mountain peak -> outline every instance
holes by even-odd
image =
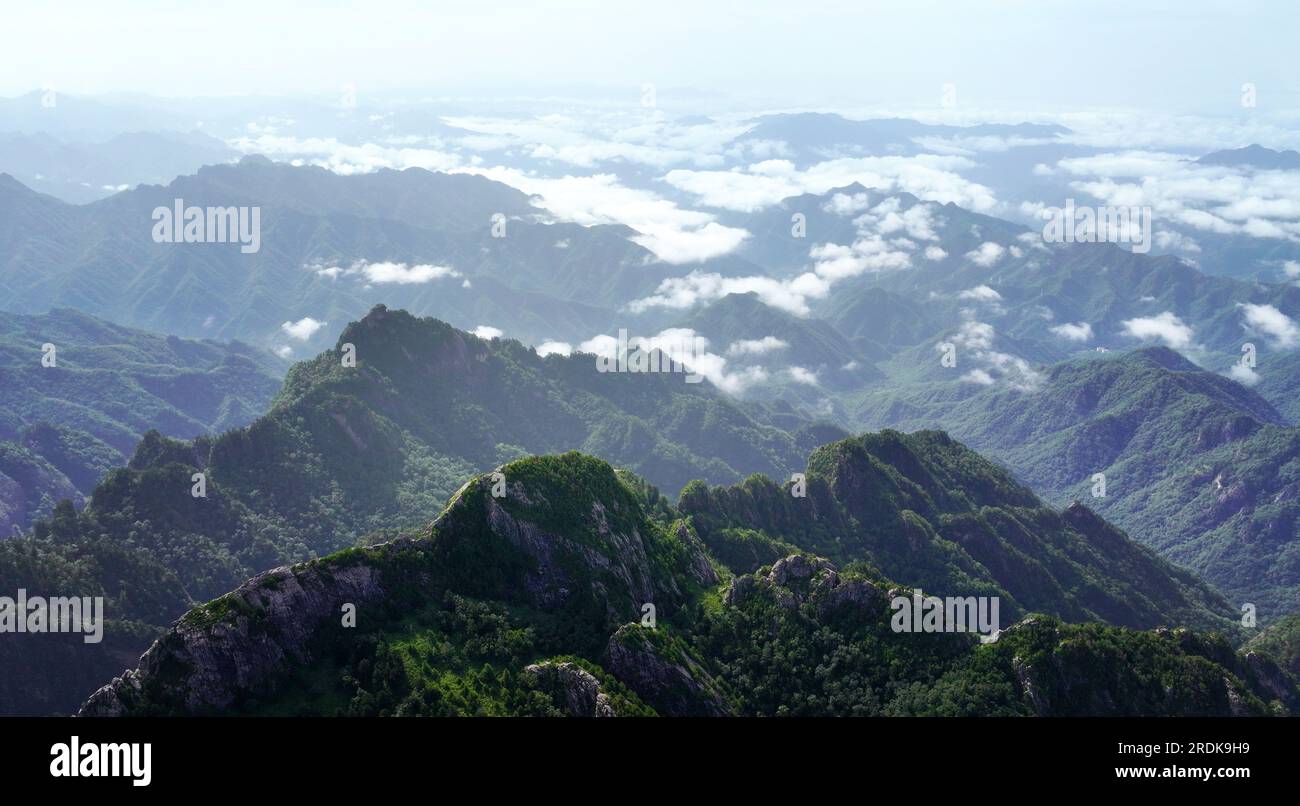
[[[1235,167],[1248,167],[1278,170],[1300,170],[1300,153],[1293,150],[1276,150],[1257,144],[1251,144],[1242,148],[1217,151],[1206,155],[1195,161],[1201,164]]]
[[[1142,361],[1148,362],[1172,371],[1198,371],[1202,369],[1175,349],[1161,345],[1153,345],[1134,350],[1121,356],[1121,360]]]

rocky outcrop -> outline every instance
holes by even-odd
[[[709,558],[708,553],[704,545],[685,521],[678,521],[676,525],[675,536],[687,549],[688,553],[687,574],[697,584],[708,587],[715,585],[720,581],[717,572]]]
[[[639,625],[630,624],[621,627],[607,643],[605,668],[659,714],[665,716],[719,716],[731,714],[731,709],[718,683],[687,652],[684,647],[663,634]]]
[[[1243,658],[1247,678],[1255,683],[1261,694],[1271,701],[1281,702],[1293,714],[1300,714],[1300,698],[1296,692],[1296,685],[1273,659],[1256,651],[1245,651]]]
[[[491,474],[466,483],[434,525],[436,553],[439,564],[450,574],[461,576],[478,596],[520,602],[550,613],[578,607],[590,612],[589,604],[604,611],[608,629],[641,614],[644,604],[654,604],[660,613],[667,614],[687,596],[680,582],[690,582],[708,588],[719,580],[702,544],[684,524],[679,524],[673,535],[652,534],[653,524],[635,515],[637,506],[629,494],[575,504],[577,519],[561,528],[538,525],[547,520],[531,514],[553,507],[543,490],[527,489],[523,483],[511,479],[509,467],[497,469],[507,477],[503,496],[493,496]],[[479,562],[484,551],[483,540],[490,540],[497,567],[510,567],[514,572],[478,581],[469,578],[471,564]],[[664,541],[676,539],[686,550],[678,561],[672,561]],[[673,574],[655,573],[666,562],[676,562]],[[602,463],[592,471],[613,476],[612,469]],[[596,462],[584,457],[573,461]]]
[[[189,612],[141,656],[138,667],[97,690],[80,709],[81,716],[109,716],[137,713],[201,714],[229,709],[250,693],[271,690],[288,667],[311,663],[313,647],[327,630],[345,630],[343,606],[354,605],[357,619],[366,618],[365,608],[381,600],[385,592],[384,575],[378,563],[325,560],[274,569],[254,577],[234,591]],[[402,539],[370,549],[380,555],[415,546],[416,540]]]
[[[551,694],[563,702],[568,715],[579,717],[612,717],[617,715],[607,694],[601,691],[600,683],[593,675],[572,662],[546,662],[527,666],[525,671],[534,681],[538,688]]]
[[[778,560],[767,573],[747,574],[734,578],[724,597],[724,602],[729,606],[740,606],[751,596],[760,591],[770,590],[782,606],[794,607],[810,601],[816,606],[819,616],[823,618],[844,610],[883,608],[887,601],[885,593],[877,586],[866,580],[854,578],[843,579],[831,561],[822,558],[796,554]]]
[[[417,607],[447,591],[477,598],[510,602],[579,621],[600,636],[642,613],[643,604],[654,604],[662,617],[686,600],[689,585],[712,586],[718,578],[701,544],[685,525],[670,532],[645,518],[633,497],[615,481],[612,469],[601,461],[573,454],[543,468],[547,472],[595,475],[598,482],[610,484],[601,496],[565,497],[539,474],[530,487],[513,479],[502,497],[491,496],[492,475],[471,480],[459,490],[423,539],[406,538],[260,574],[228,594],[189,612],[143,654],[138,666],[95,692],[80,710],[83,715],[169,713],[198,714],[228,710],[273,693],[289,673],[313,662],[313,653],[352,636],[342,622],[342,605],[355,604],[357,620],[364,620],[371,605],[390,611]],[[571,713],[603,712],[611,706],[580,667],[540,668],[536,672],[562,689]],[[520,470],[514,465],[503,468],[508,477]]]

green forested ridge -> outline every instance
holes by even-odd
[[[938,426],[991,457],[1006,463],[1018,476],[1057,505],[1080,499],[1161,555],[1197,572],[1229,595],[1235,606],[1254,602],[1265,622],[1295,610],[1300,602],[1300,432],[1260,396],[1226,378],[1203,370],[1168,348],[1149,348],[1117,355],[1074,359],[1051,367],[1041,388],[1031,392],[950,383],[923,385],[906,391],[868,392],[858,403],[859,417],[868,428],[889,422],[905,430]],[[1095,473],[1105,473],[1105,497],[1093,497]]]
[[[680,506],[707,544],[723,557],[734,557],[751,539],[757,544],[730,568],[739,573],[782,556],[783,545],[794,545],[841,563],[867,561],[885,575],[933,590],[959,590],[1003,597],[1005,611],[1013,615],[1030,611],[1049,613],[1074,621],[1096,620],[1138,628],[1181,625],[1232,631],[1234,610],[1218,593],[1188,573],[1169,565],[1078,503],[1054,512],[1002,469],[940,432],[901,433],[885,431],[822,446],[809,458],[805,497],[792,496],[792,484],[779,486],[763,477],[752,477],[740,486],[712,489],[698,482],[683,491]]]
[[[114,471],[96,488],[91,503],[76,522],[73,540],[102,535],[147,548],[178,573],[194,596],[204,600],[229,589],[259,569],[352,546],[374,530],[418,527],[467,477],[513,458],[578,448],[611,460],[672,491],[699,477],[719,482],[740,478],[739,467],[759,467],[778,476],[799,462],[800,439],[764,422],[761,408],[743,408],[707,388],[683,383],[680,375],[601,374],[591,356],[543,357],[513,341],[484,341],[434,320],[379,308],[344,331],[339,342],[356,346],[357,367],[344,367],[336,350],[294,366],[270,412],[247,427],[185,443],[150,433],[139,445],[129,467]],[[207,497],[191,497],[192,475],[206,473]],[[37,537],[49,535],[52,526],[40,523]]]
[[[1300,676],[1300,614],[1292,614],[1276,621],[1251,639],[1243,648],[1253,651],[1261,651],[1270,655],[1294,675]]]
[[[87,508],[37,521],[31,540],[38,544],[90,546],[110,543],[145,554],[179,579],[191,602],[215,598],[257,571],[354,546],[377,531],[421,528],[456,488],[474,474],[521,456],[578,449],[610,459],[673,491],[698,477],[719,483],[740,478],[739,468],[759,468],[779,476],[796,466],[818,440],[839,435],[837,429],[812,427],[793,413],[736,404],[705,385],[684,384],[681,376],[597,374],[593,356],[543,357],[511,340],[484,341],[439,322],[381,308],[345,330],[339,341],[357,347],[357,367],[344,368],[336,349],[294,367],[269,412],[246,427],[182,442],[150,431],[138,445],[127,467],[114,469],[95,487]],[[30,569],[0,566],[0,589],[37,588]],[[193,476],[205,473],[207,497],[192,497]],[[162,626],[185,609],[183,600],[153,624]]]
[[[985,645],[964,633],[897,633],[889,625],[888,591],[913,580],[882,575],[874,555],[841,567],[801,552],[737,576],[711,558],[696,532],[697,514],[683,520],[645,485],[595,459],[573,453],[508,463],[504,495],[493,496],[491,474],[463,486],[429,529],[256,577],[232,593],[191,612],[143,658],[139,668],[94,694],[84,714],[226,713],[395,715],[508,714],[954,714],[1285,714],[1300,707],[1297,682],[1265,654],[1242,655],[1221,635],[1176,629],[1138,631],[1093,623],[1073,625],[1049,615],[1030,615]],[[907,465],[909,447],[920,467],[880,466],[880,473],[905,478],[926,465],[933,474],[980,474],[984,463],[933,434],[908,441],[886,433],[881,450]],[[943,503],[947,507],[1019,493],[993,474],[983,486]],[[927,588],[934,595],[984,592],[955,576],[952,589]],[[339,602],[357,604],[357,626],[340,625]],[[654,626],[641,623],[644,603],[657,605]],[[947,456],[917,458],[932,446]]]
[[[38,525],[29,545],[90,554],[108,544],[148,558],[150,573],[170,573],[183,593],[143,621],[159,626],[182,612],[184,600],[212,600],[258,570],[346,549],[372,537],[416,532],[467,477],[521,456],[580,449],[628,469],[616,484],[594,460],[539,458],[508,464],[507,481],[550,491],[543,501],[527,497],[526,516],[541,528],[561,533],[589,506],[601,505],[615,531],[648,535],[636,519],[647,517],[680,540],[701,540],[724,573],[746,573],[804,551],[826,556],[850,570],[926,589],[1003,597],[1006,619],[1037,611],[1070,621],[1098,620],[1137,628],[1187,626],[1235,632],[1233,608],[1209,588],[1142,549],[1081,505],[1053,512],[1006,472],[942,434],[882,432],[845,440],[834,427],[813,426],[778,407],[743,406],[674,375],[598,374],[592,356],[540,356],[514,341],[478,339],[437,321],[379,307],[344,331],[338,342],[356,347],[357,367],[344,367],[337,349],[294,366],[269,413],[245,428],[183,442],[151,433],[139,444],[128,467],[111,471],[80,514],[67,507]],[[522,560],[463,541],[441,543],[435,567],[473,569],[445,584],[459,595],[524,609],[537,602],[515,600],[510,576]],[[630,611],[606,612],[592,599],[549,627],[568,636],[554,650],[600,663],[597,647]],[[675,583],[675,593],[657,598],[661,608],[680,601],[683,614],[706,608],[722,594]],[[618,575],[599,583],[605,594],[647,589],[646,575]],[[805,499],[769,479],[787,479],[808,451]],[[0,577],[12,589],[38,577],[31,568],[10,565]],[[450,524],[483,489],[471,485],[443,518]],[[192,476],[206,475],[207,498],[191,497]],[[708,485],[741,479],[740,468],[767,468],[730,488]],[[683,489],[676,507],[655,488]],[[108,586],[131,587],[132,569]],[[509,497],[495,511],[511,513],[517,499]]]
[[[284,363],[270,354],[238,343],[186,340],[121,327],[67,308],[34,317],[0,312],[0,535],[6,536],[49,514],[57,501],[69,498],[79,505],[109,469],[124,465],[142,435],[151,429],[183,439],[221,431],[247,423],[266,409],[280,384]],[[44,345],[54,346],[53,366],[43,366]]]

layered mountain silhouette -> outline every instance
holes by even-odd
[[[1080,358],[1050,367],[1040,388],[1030,392],[968,384],[932,384],[906,392],[883,392],[865,397],[857,414],[864,426],[943,427],[967,443],[1006,463],[1019,477],[1057,503],[1081,499],[1124,528],[1139,541],[1215,583],[1239,605],[1257,604],[1263,618],[1274,619],[1295,609],[1300,596],[1300,575],[1296,574],[1300,534],[1300,432],[1259,395],[1222,376],[1203,370],[1169,348],[1149,348],[1117,355]],[[1104,492],[1097,487],[1097,473],[1104,474]]]
[[[163,184],[180,175],[193,173],[204,165],[225,163],[237,159],[239,154],[220,140],[197,132],[143,132],[120,133],[103,141],[91,142],[68,141],[45,134],[0,134],[0,172],[8,173],[34,190],[73,203],[84,203],[100,199],[141,184]]]
[[[798,551],[736,576],[711,557],[692,516],[683,517],[639,483],[598,460],[573,453],[519,460],[501,467],[505,489],[495,494],[493,476],[479,476],[460,489],[429,528],[373,546],[267,572],[181,618],[129,671],[96,691],[79,711],[84,716],[189,714],[520,715],[616,716],[620,715],[1145,714],[1287,714],[1300,704],[1296,682],[1266,653],[1237,654],[1223,638],[1178,629],[1138,632],[1094,623],[1077,627],[1043,614],[1020,619],[983,646],[968,633],[905,634],[890,627],[891,596],[904,593],[869,563],[842,567]],[[927,523],[909,510],[892,512],[915,522],[891,535],[917,558],[961,564],[934,539],[915,535]],[[977,501],[1032,500],[1025,490],[969,490]],[[831,467],[825,483],[862,511],[842,477],[849,467]],[[863,444],[852,440],[822,452],[827,461],[858,463],[846,454]],[[1084,534],[1071,534],[1080,544],[1126,542],[1119,532]],[[964,451],[939,437],[912,439],[919,456],[936,444],[948,453]],[[880,464],[877,470],[903,477],[899,466]],[[954,484],[944,495],[967,494]],[[896,456],[904,469],[913,457]]]
[[[985,214],[855,184],[721,219],[749,234],[734,255],[682,266],[660,261],[629,227],[555,223],[528,195],[477,175],[385,170],[348,176],[251,157],[77,207],[0,175],[0,309],[55,311],[41,318],[0,313],[0,338],[14,361],[0,367],[0,528],[34,526],[29,537],[0,542],[0,590],[85,590],[106,596],[111,620],[102,646],[24,637],[0,670],[41,669],[42,675],[2,675],[0,709],[39,713],[72,710],[188,610],[129,675],[92,698],[87,713],[781,713],[1282,713],[1295,708],[1284,630],[1272,629],[1268,649],[1235,653],[1243,604],[1274,626],[1300,602],[1296,401],[1300,364],[1289,323],[1300,321],[1300,287],[1207,275],[1187,260],[1105,244],[1045,243],[1039,232]],[[949,636],[918,647],[888,630],[887,593],[918,588],[937,595],[997,596],[1012,629],[986,647]],[[758,122],[748,141],[830,131],[799,146],[797,162],[857,138],[863,153],[908,153],[919,137],[1055,139],[1057,129],[1013,127],[977,132],[893,121],[843,123],[780,117]],[[646,337],[669,327],[707,338],[718,383],[686,384],[681,374],[600,373],[588,339],[624,328]],[[261,208],[261,250],[245,255],[236,244],[156,244],[150,236],[153,209],[185,205]],[[792,663],[774,667],[750,646],[769,627]],[[279,383],[266,347],[303,360]],[[358,604],[360,632],[336,630],[343,603]],[[59,346],[58,370],[39,366],[45,342]],[[656,605],[661,627],[639,626],[643,604]],[[197,339],[153,336],[87,315]],[[840,679],[814,670],[839,663],[858,671]],[[1163,704],[1148,680],[1177,680]],[[701,275],[697,301],[673,285]],[[545,356],[527,345],[568,341]],[[804,238],[791,232],[793,215],[806,216]],[[1259,365],[1239,364],[1249,341]]]
[[[0,534],[7,536],[38,518],[49,517],[57,501],[69,499],[79,504],[110,469],[124,465],[145,432],[154,431],[181,438],[217,433],[252,421],[270,405],[286,364],[270,354],[243,344],[179,339],[121,327],[67,308],[34,317],[0,313]]]
[[[1240,166],[1271,170],[1300,170],[1300,153],[1293,150],[1274,150],[1255,143],[1242,148],[1218,151],[1202,156],[1197,162],[1205,165]]]
[[[335,348],[293,368],[270,411],[247,427],[186,442],[148,434],[127,466],[100,482],[83,512],[61,504],[27,539],[6,541],[1,586],[41,592],[77,573],[79,589],[103,590],[114,625],[79,676],[116,674],[113,664],[194,602],[212,599],[262,569],[342,550],[320,568],[387,555],[390,547],[359,552],[351,546],[391,538],[442,570],[437,591],[416,585],[431,607],[470,596],[466,612],[496,613],[490,602],[515,601],[538,609],[566,638],[550,647],[598,663],[611,632],[648,602],[670,614],[703,606],[703,589],[801,552],[827,557],[847,573],[861,563],[875,581],[1003,599],[1008,620],[1037,612],[1069,622],[1099,619],[1128,627],[1185,626],[1235,632],[1233,607],[1196,579],[1156,558],[1082,506],[1055,513],[1006,473],[941,434],[883,434],[853,439],[774,409],[739,404],[704,385],[687,384],[680,374],[601,373],[591,355],[543,357],[513,340],[482,340],[438,321],[380,307],[346,329]],[[12,708],[42,711],[71,708],[84,693],[61,677],[12,676],[3,700]],[[18,656],[32,669],[67,660],[69,648],[28,635]],[[410,540],[451,497],[436,530],[460,536],[432,544]],[[227,605],[209,605],[173,629],[210,626]],[[570,453],[560,458],[524,458],[577,448],[625,467],[616,478],[605,462]],[[517,504],[532,527],[510,526],[490,514]],[[767,478],[786,479],[803,470],[808,495],[800,498]],[[375,604],[401,585],[391,580],[356,590]],[[729,490],[707,484],[734,483],[755,466],[766,473]],[[750,706],[721,700],[699,708],[746,711]],[[680,509],[658,491],[684,487]],[[492,547],[501,529],[519,552]],[[292,669],[276,660],[265,667],[273,676]],[[309,640],[315,622],[289,628]],[[204,476],[205,496],[194,496],[195,474]],[[659,711],[665,702],[647,694],[642,704]],[[165,637],[151,658],[175,641]]]
[[[307,318],[338,327],[382,301],[449,319],[468,330],[480,325],[509,325],[511,335],[537,343],[553,338],[579,342],[619,324],[634,325],[640,320],[616,309],[679,272],[628,238],[637,234],[623,227],[548,223],[524,193],[484,177],[413,169],[343,176],[320,168],[273,163],[263,157],[246,157],[237,164],[210,166],[163,186],[146,185],[79,207],[32,191],[10,176],[0,174],[0,281],[8,291],[2,308],[18,312],[66,305],[128,325],[187,336],[235,339],[278,349],[304,347],[283,325]],[[153,237],[155,208],[173,209],[178,199],[186,207],[259,208],[260,242],[257,252],[246,253],[235,243],[155,243]],[[747,273],[755,269],[742,261],[721,259],[709,267],[725,273]]]

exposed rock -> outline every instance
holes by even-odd
[[[717,684],[707,672],[681,649],[673,646],[668,640],[633,623],[620,628],[607,643],[605,668],[658,713],[665,716],[714,716],[727,715],[731,709]]]
[[[840,610],[853,609],[883,608],[888,600],[879,588],[864,580],[856,580],[840,581],[836,575],[833,583],[827,586],[817,602],[821,615],[827,615]]]
[[[404,538],[355,552],[262,573],[227,595],[188,613],[144,653],[137,668],[97,691],[81,708],[84,715],[164,712],[190,714],[222,711],[274,692],[288,672],[313,662],[312,652],[342,626],[340,608],[345,603],[355,604],[362,619],[367,604],[389,604],[389,589],[407,598],[434,597],[449,589],[465,595],[519,603],[554,613],[571,606],[583,617],[604,607],[607,630],[640,614],[645,603],[653,603],[665,614],[686,598],[677,581],[689,579],[703,585],[716,584],[717,576],[699,542],[686,528],[676,534],[688,552],[665,551],[663,534],[642,535],[650,524],[621,516],[633,499],[592,500],[577,522],[561,528],[543,528],[529,519],[531,512],[547,506],[544,489],[525,492],[519,484],[510,485],[505,499],[491,497],[491,476],[482,476],[465,484],[431,527],[431,539]],[[574,709],[586,710],[586,685],[576,667],[565,673],[566,699]],[[674,568],[668,573],[655,573],[663,557],[650,562],[653,550],[667,555]],[[595,692],[590,708],[609,707]],[[482,573],[486,562],[495,573]]]
[[[687,525],[685,521],[679,521],[675,533],[676,537],[687,547],[690,556],[688,568],[688,572],[692,579],[703,586],[712,586],[717,584],[719,580],[717,573],[709,559],[708,554],[702,542]]]
[[[772,589],[777,602],[784,607],[795,607],[807,601],[815,602],[820,615],[824,616],[844,608],[870,608],[883,605],[887,599],[881,590],[865,580],[854,579],[844,580],[831,562],[823,558],[800,555],[791,555],[777,561],[766,575],[744,574],[733,579],[724,597],[724,602],[729,606],[740,606],[759,590]]]
[[[1012,666],[1014,673],[1024,695],[1029,701],[1036,714],[1041,716],[1049,713],[1049,704],[1042,693],[1037,682],[1034,668],[1018,655],[1012,658]]]
[[[80,709],[81,716],[112,716],[135,712],[145,706],[172,713],[200,714],[230,708],[244,695],[272,688],[280,674],[290,665],[311,662],[310,643],[324,629],[342,629],[341,606],[353,603],[360,612],[384,596],[382,573],[370,563],[330,564],[317,561],[292,567],[277,568],[254,577],[234,591],[187,614],[141,656],[138,667],[97,690]],[[377,547],[382,553],[413,546],[414,540],[402,539]]]
[[[744,574],[733,579],[729,586],[724,598],[725,604],[729,606],[740,606],[756,588],[758,583],[756,578],[750,574]]]
[[[1243,696],[1234,683],[1227,677],[1223,677],[1223,683],[1226,690],[1229,711],[1231,716],[1237,717],[1252,716],[1252,711],[1246,706]]]
[[[1282,703],[1293,713],[1300,712],[1300,699],[1295,696],[1295,687],[1280,666],[1271,658],[1255,651],[1247,651],[1244,655],[1244,662],[1251,676],[1259,686],[1274,699]]]
[[[600,683],[593,675],[571,662],[547,662],[527,666],[525,670],[543,690],[559,694],[563,697],[568,715],[580,717],[612,717],[616,715],[607,695],[600,690]]]
[[[834,566],[827,560],[820,558],[809,558],[803,555],[792,555],[774,563],[768,578],[776,585],[785,586],[795,580],[803,580],[811,578],[817,571],[826,570],[834,571]]]
[[[552,613],[594,597],[605,612],[608,630],[639,614],[648,602],[667,615],[686,596],[677,579],[689,579],[706,588],[719,580],[702,545],[685,525],[679,525],[675,536],[687,550],[677,574],[656,574],[650,556],[653,546],[644,525],[628,527],[618,508],[632,506],[632,502],[592,500],[580,523],[562,532],[542,527],[526,519],[530,509],[549,507],[542,490],[525,490],[521,483],[507,481],[505,497],[490,496],[491,476],[468,481],[435,525],[438,562],[454,576],[461,562],[471,562],[482,552],[482,525],[485,520],[495,540],[500,541],[509,561],[518,565],[521,575],[484,583],[475,593],[491,598],[519,601]]]

